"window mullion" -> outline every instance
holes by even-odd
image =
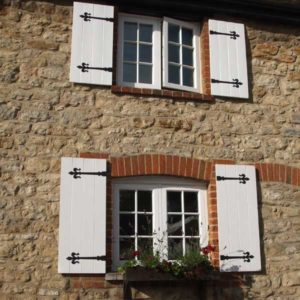
[[[137,225],[138,220],[137,207],[137,190],[135,190],[135,200],[134,198],[135,202],[135,226],[134,231],[135,229],[134,233],[135,231],[135,250],[138,250],[138,224]]]
[[[137,30],[137,76],[136,80],[138,84],[139,82],[139,48],[140,50],[139,43],[139,37],[140,27],[140,23],[138,23]]]
[[[179,60],[180,64],[180,84],[182,87],[183,83],[183,56],[182,58],[183,53],[182,36],[182,28],[180,25],[179,38],[179,44],[180,46],[179,51],[180,51],[179,56],[180,62]]]
[[[185,219],[184,202],[184,191],[181,191],[181,198],[182,214],[182,234],[183,232],[182,236],[183,250],[183,256],[185,253],[186,248],[185,245]]]

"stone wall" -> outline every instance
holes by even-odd
[[[69,74],[72,10],[71,1],[56,1],[56,5],[50,1],[5,1],[0,4],[0,136],[1,170],[0,207],[0,299],[118,299],[122,297],[122,287],[96,278],[89,278],[91,287],[98,283],[98,288],[80,288],[75,282],[57,273],[57,248],[59,204],[60,156],[77,156],[83,152],[104,152],[119,156],[149,153],[174,155],[205,160],[216,159],[231,159],[239,163],[274,163],[300,168],[300,116],[299,107],[300,85],[300,30],[295,27],[279,24],[263,24],[247,20],[240,20],[247,26],[247,41],[250,83],[252,91],[250,100],[222,99],[217,98],[212,101],[196,101],[181,99],[135,96],[124,94],[113,94],[109,88],[69,83]],[[260,221],[262,236],[263,269],[261,273],[241,276],[241,287],[223,285],[219,289],[207,287],[202,289],[208,299],[298,299],[300,295],[300,226],[300,189],[294,185],[270,182],[261,184],[260,195]],[[141,297],[152,294],[146,289]]]

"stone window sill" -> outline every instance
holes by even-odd
[[[159,90],[155,89],[147,89],[141,88],[127,87],[115,85],[113,85],[111,89],[112,93],[126,94],[130,94],[142,96],[146,96],[165,97],[169,98],[188,99],[194,100],[211,101],[214,99],[211,95],[207,95],[198,93],[182,91],[169,90],[163,89]]]

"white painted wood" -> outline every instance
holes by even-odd
[[[71,56],[70,75],[70,81],[73,82],[104,85],[112,85],[112,72],[110,72],[99,70],[90,70],[87,72],[83,72],[76,67],[84,63],[88,63],[90,67],[107,67],[109,68],[113,66],[113,22],[103,20],[93,19],[86,21],[79,16],[86,12],[91,14],[91,16],[107,18],[114,18],[114,7],[110,6],[88,3],[74,2],[73,15],[72,38]]]
[[[67,258],[73,252],[79,253],[79,256],[101,256],[106,254],[106,176],[82,175],[81,178],[75,179],[68,173],[75,168],[80,168],[82,172],[93,172],[106,171],[106,160],[100,159],[92,159],[72,158],[66,157],[61,159],[61,181],[59,229],[59,248],[58,273],[105,273],[106,269],[106,265],[105,261],[89,260],[80,260],[78,264],[72,264]]]
[[[236,165],[216,165],[216,176],[237,177],[241,174],[245,174],[250,179],[244,185],[237,180],[231,180],[217,181],[217,201],[218,221],[219,243],[220,255],[239,256],[243,256],[243,252],[249,251],[254,257],[250,262],[245,262],[241,259],[220,260],[220,270],[224,272],[234,272],[257,271],[261,271],[261,262],[260,247],[257,199],[256,175],[254,166]]]
[[[152,17],[135,15],[125,14],[119,14],[118,19],[118,45],[117,68],[118,69],[117,76],[117,81],[118,85],[135,87],[140,88],[146,88],[161,89],[161,28],[161,19]],[[152,41],[152,82],[151,84],[135,82],[130,82],[126,81],[126,78],[123,78],[123,62],[124,40],[124,22],[131,22],[144,25],[145,24],[153,26]]]
[[[248,76],[247,69],[246,43],[245,38],[245,28],[243,24],[213,20],[209,20],[209,31],[215,31],[223,33],[231,33],[229,32],[234,31],[240,36],[233,40],[230,36],[217,34],[209,34],[210,56],[210,73],[211,79],[215,79],[225,81],[231,81],[236,78],[243,84],[236,88],[232,84],[220,83],[211,83],[211,89],[212,95],[239,98],[249,98]]]
[[[113,230],[114,234],[113,239],[113,270],[116,270],[119,265],[124,262],[119,260],[119,191],[124,189],[137,190],[152,190],[153,202],[153,231],[156,233],[153,235],[154,241],[154,249],[159,250],[162,258],[167,258],[167,207],[167,197],[166,195],[168,190],[177,191],[193,191],[198,192],[199,220],[201,222],[200,229],[200,239],[201,247],[205,247],[208,243],[207,210],[206,185],[198,181],[187,179],[181,179],[161,176],[145,177],[141,176],[139,177],[123,178],[115,179],[112,184],[113,190],[113,209],[114,213],[113,224]]]
[[[169,88],[182,90],[194,92],[200,92],[200,85],[201,87],[200,80],[200,52],[199,48],[200,44],[200,26],[196,23],[186,22],[170,18],[164,17],[163,20],[163,51],[163,86]],[[169,23],[177,25],[184,28],[188,28],[193,30],[193,44],[194,50],[193,54],[194,66],[194,87],[190,87],[182,85],[182,77],[181,80],[181,84],[176,84],[168,82],[168,64],[169,60],[168,47],[168,27]],[[180,51],[180,63],[182,66],[182,55]]]

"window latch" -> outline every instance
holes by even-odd
[[[95,260],[106,261],[106,257],[105,255],[101,256],[86,257],[82,257],[78,256],[81,254],[73,252],[72,251],[71,255],[66,258],[67,260],[71,261],[72,264],[78,264],[80,263],[79,260]]]
[[[97,17],[91,16],[91,13],[88,13],[86,12],[82,15],[80,15],[81,19],[82,17],[85,22],[90,21],[92,20],[90,19],[105,20],[103,21],[113,22],[114,20],[114,18],[109,18]]]

